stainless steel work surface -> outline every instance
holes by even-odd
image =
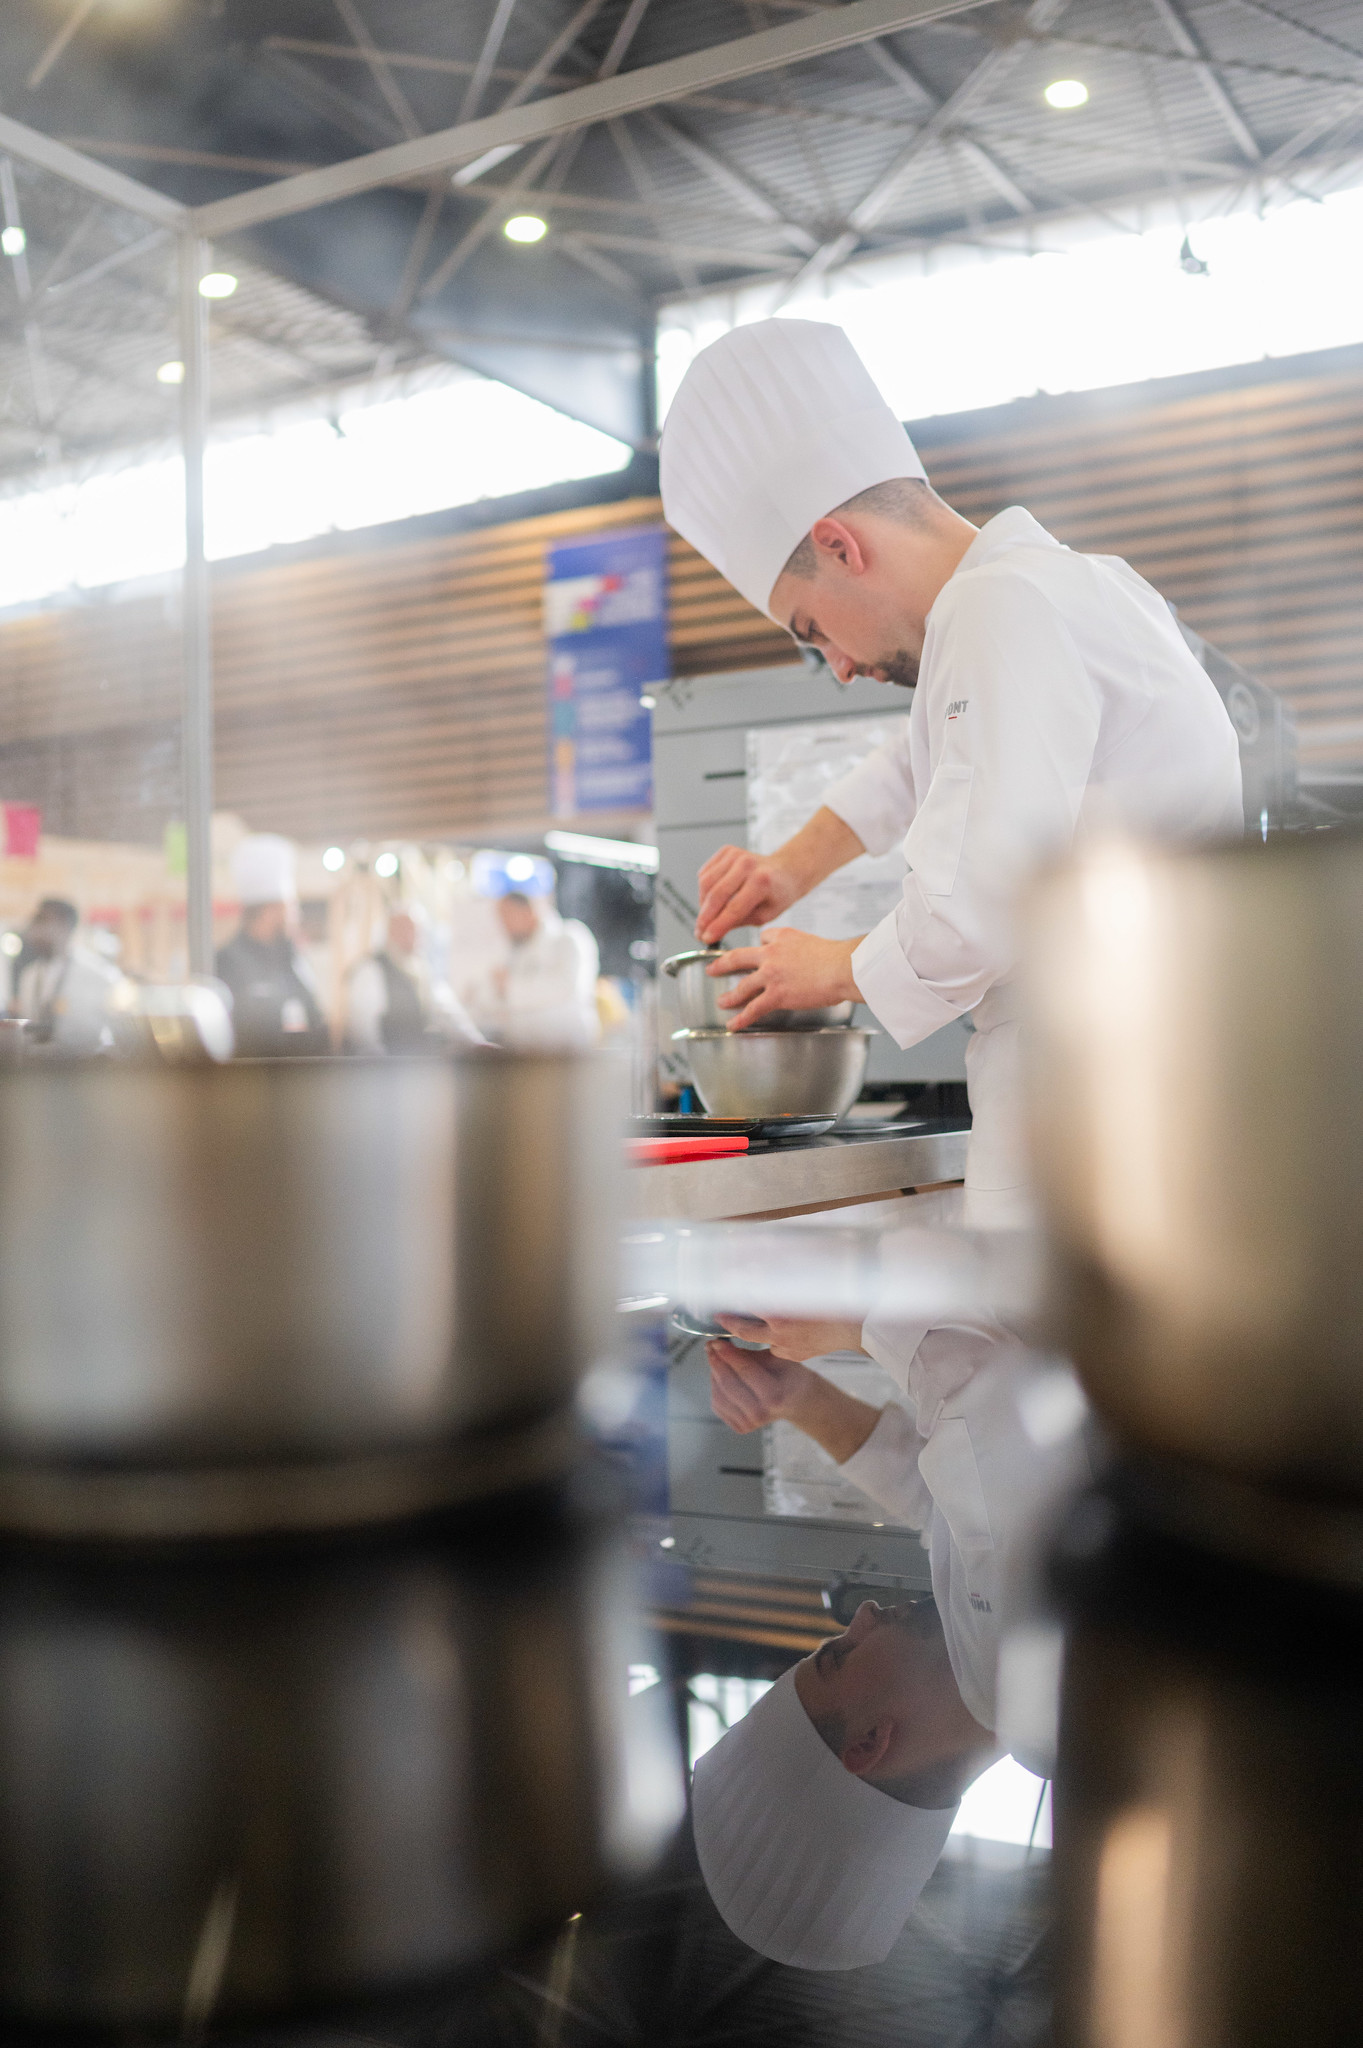
[[[754,1146],[746,1154],[631,1169],[627,1177],[626,1200],[629,1213],[636,1218],[712,1220],[819,1206],[961,1179],[964,1173],[967,1129],[909,1125],[889,1132],[842,1133]]]

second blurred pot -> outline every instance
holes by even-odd
[[[1256,1479],[1327,1490],[1363,1492],[1363,838],[1351,833],[1323,833],[1189,853],[1104,845],[1070,862],[1039,885],[1030,907],[1027,979],[1032,1149],[1049,1242],[1052,1324],[1097,1403],[1131,1440]]]

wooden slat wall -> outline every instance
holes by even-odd
[[[239,564],[216,574],[217,801],[253,824],[302,836],[491,836],[545,822],[544,660],[539,607],[544,547],[567,535],[658,520],[657,500],[637,499],[497,527],[309,559]],[[1363,768],[1363,594],[1357,569],[1363,533],[1363,350],[1333,355],[1317,372],[1225,388],[1038,401],[925,425],[920,440],[934,483],[975,520],[1020,501],[1072,546],[1122,553],[1179,605],[1190,622],[1295,706],[1307,762],[1332,771]],[[155,838],[174,808],[179,644],[176,611],[161,597],[49,610],[0,624],[0,798],[41,802],[52,829],[86,838]],[[790,644],[675,537],[670,548],[674,671],[705,672],[787,658]]]

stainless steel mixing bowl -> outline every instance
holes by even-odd
[[[360,1519],[401,1511],[497,1468],[494,1451],[470,1457],[467,1446],[570,1406],[578,1379],[611,1343],[620,1111],[612,1062],[589,1056],[479,1052],[446,1061],[270,1061],[161,1067],[33,1063],[0,1071],[0,1523],[63,1527],[63,1516],[185,1534],[202,1527]]]
[[[718,1007],[718,996],[730,992],[734,976],[712,976],[706,971],[711,962],[725,958],[724,948],[693,950],[673,956],[663,963],[664,971],[675,980],[683,1025],[690,1029],[729,1028],[733,1014]],[[777,1010],[768,1013],[755,1028],[762,1030],[807,1030],[849,1023],[854,1006],[850,1001],[811,1009]]]
[[[707,1111],[718,1116],[842,1115],[858,1097],[865,1075],[871,1034],[870,1030],[835,1027],[800,1031],[683,1030],[673,1034],[673,1040],[687,1056],[694,1084]]]
[[[1203,851],[1158,851],[1117,844],[1088,850],[1038,885],[1028,914],[1027,1013],[1033,1160],[1048,1235],[1053,1326],[1097,1403],[1132,1440],[1251,1478],[1351,1492],[1363,1491],[1363,836],[1324,832]]]

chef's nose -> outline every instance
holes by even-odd
[[[859,672],[855,663],[850,657],[839,650],[829,648],[825,654],[825,659],[839,682],[845,686],[853,680]]]
[[[854,1644],[858,1643],[878,1625],[881,1612],[879,1604],[872,1600],[866,1600],[859,1605],[846,1629],[846,1635]]]

